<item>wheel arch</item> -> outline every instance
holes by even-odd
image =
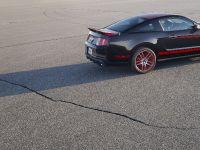
[[[147,42],[143,43],[136,45],[133,49],[132,47],[131,53],[132,57],[134,54],[139,48],[144,47],[149,48],[153,51],[155,51],[153,52],[157,55],[155,56],[158,56],[158,47],[154,44]]]

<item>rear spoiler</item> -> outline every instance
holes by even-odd
[[[109,37],[118,36],[121,34],[118,32],[107,29],[98,29],[92,28],[88,28],[90,31],[98,33]]]

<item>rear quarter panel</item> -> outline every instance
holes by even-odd
[[[156,48],[152,49],[155,51],[156,54],[159,50],[160,51],[166,50],[164,48],[164,43],[163,39],[164,39],[168,36],[167,33],[163,32],[150,32],[146,33],[128,33],[122,34],[122,35],[111,40],[110,45],[115,49],[120,49],[128,52],[129,53],[134,53],[134,52],[138,47],[142,47],[148,45],[152,45]]]

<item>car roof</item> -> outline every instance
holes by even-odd
[[[124,32],[128,30],[129,30],[129,28],[135,27],[140,25],[149,21],[151,21],[162,18],[169,17],[184,17],[182,16],[173,14],[157,13],[148,13],[150,14],[146,14],[134,16],[128,18],[114,23],[106,27],[105,28],[115,31],[120,32]]]
[[[140,15],[137,17],[139,17],[149,20],[155,19],[163,17],[177,16],[179,15],[168,14],[162,13],[151,13],[149,14]]]

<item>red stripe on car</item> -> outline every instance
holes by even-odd
[[[165,55],[178,54],[184,53],[195,52],[200,51],[200,47],[196,48],[184,49],[178,50],[174,50],[162,52],[159,52],[158,55],[161,56]]]

